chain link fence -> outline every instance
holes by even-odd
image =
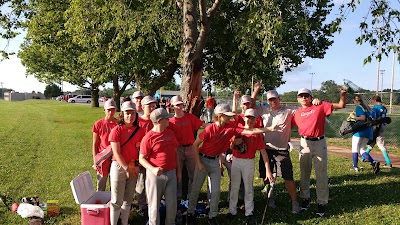
[[[398,92],[393,92],[392,94],[389,92],[380,92],[378,95],[381,97],[382,103],[387,108],[388,112],[388,114],[400,114],[400,93]],[[361,95],[367,104],[372,108],[373,106],[371,100],[374,95],[375,97],[375,93],[371,93],[369,92],[367,93],[354,93]],[[348,95],[349,99],[350,98],[348,102],[352,102],[353,95]],[[389,100],[393,99],[392,100],[392,101]]]
[[[390,93],[384,92],[381,97],[383,105],[388,108],[388,115],[392,120],[391,124],[387,125],[383,135],[385,139],[385,143],[389,148],[396,149],[400,148],[400,103],[399,105],[400,97],[400,92],[393,93],[392,103],[392,107],[390,107]],[[351,145],[351,139],[352,135],[350,134],[343,136],[339,135],[339,129],[343,121],[345,121],[349,115],[349,113],[355,110],[355,104],[347,104],[346,108],[334,111],[334,113],[328,118],[327,118],[325,127],[326,129],[326,136],[332,138],[343,138],[346,142],[348,141]],[[369,105],[372,108],[371,98],[376,94],[374,93],[354,93],[362,95],[364,99]],[[228,97],[224,97],[220,96],[222,97],[217,97],[217,103],[224,103],[228,104],[232,106],[232,96]],[[287,102],[281,102],[281,105],[285,105],[295,109],[299,107],[299,103]],[[352,103],[353,95],[347,94],[347,102]],[[293,137],[298,138],[297,128],[293,128]]]

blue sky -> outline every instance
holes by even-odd
[[[368,4],[362,3],[360,8],[355,13],[351,13],[343,25],[341,33],[334,36],[334,43],[328,51],[324,59],[312,59],[306,58],[302,64],[291,72],[285,73],[283,78],[287,83],[276,89],[281,93],[298,90],[305,87],[310,89],[312,77],[312,89],[319,89],[321,82],[328,80],[333,80],[339,84],[343,84],[343,79],[349,79],[362,88],[372,90],[376,90],[377,71],[377,61],[375,60],[364,66],[362,60],[375,50],[367,44],[362,46],[356,44],[355,39],[359,36],[360,32],[358,27],[363,15],[365,14]],[[26,77],[25,70],[20,61],[16,56],[11,56],[11,59],[0,62],[0,80],[5,88],[11,88],[18,92],[44,91],[46,84],[38,82],[33,76]],[[381,62],[380,66],[380,70],[385,70],[383,78],[383,89],[391,88],[392,66],[392,54],[388,58],[384,57]],[[399,62],[396,61],[394,65],[394,89],[400,89],[400,69]],[[9,43],[8,50],[18,51],[20,43],[24,40],[20,35],[16,40],[13,40]],[[64,82],[63,87],[65,91],[75,91],[76,87]],[[0,40],[0,48],[3,49],[6,44],[5,40]],[[379,88],[381,88],[381,78],[380,80]],[[313,77],[309,74],[314,73]],[[366,0],[366,3],[370,2]]]
[[[327,52],[324,59],[311,59],[307,58],[304,63],[294,70],[293,72],[285,73],[283,78],[287,83],[276,89],[281,93],[300,89],[304,87],[310,88],[311,84],[311,77],[310,73],[314,73],[313,78],[313,89],[319,89],[321,83],[327,80],[333,80],[338,84],[343,84],[343,79],[349,79],[362,88],[370,90],[376,90],[377,80],[377,61],[375,60],[368,64],[364,65],[363,60],[375,49],[367,44],[361,46],[356,44],[355,39],[360,36],[359,23],[363,20],[362,17],[367,11],[369,4],[369,0],[364,0],[354,13],[350,13],[348,18],[343,25],[341,33],[336,34],[334,38],[334,43]],[[383,77],[383,89],[391,88],[392,66],[392,53],[387,57],[383,57],[380,63],[380,70],[385,70]],[[399,81],[400,77],[400,73],[399,62],[396,61],[394,65],[394,89],[400,89]],[[382,81],[380,77],[379,86],[381,88]]]

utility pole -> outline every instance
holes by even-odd
[[[4,93],[3,84],[5,83],[1,82],[0,81],[1,89],[1,95],[0,95],[3,99],[4,98],[3,93]]]
[[[377,82],[376,91],[376,95],[378,95],[379,91],[379,80],[380,64],[380,60],[378,57],[377,72]],[[379,34],[378,37],[379,35],[378,40],[378,53],[379,55],[381,50],[380,41],[380,28],[377,29],[379,29],[378,32]]]
[[[392,114],[392,110],[393,106],[392,107],[393,99],[393,91],[394,75],[394,69],[395,59],[395,55],[396,51],[393,51],[392,69],[391,85],[390,98],[390,109],[389,114]]]
[[[381,74],[380,73],[381,79],[381,96],[382,94],[384,89],[383,88],[383,83],[384,75],[383,77],[385,70],[380,70]]]
[[[312,91],[312,88],[313,84],[312,86],[313,82],[313,75],[316,73],[312,72],[308,74],[312,75],[311,76],[311,87],[310,91]]]

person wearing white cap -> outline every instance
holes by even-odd
[[[141,101],[141,106],[142,104],[144,114],[138,118],[139,126],[145,130],[145,133],[149,132],[153,127],[153,123],[151,120],[151,114],[156,108],[157,101],[151,96],[145,96]],[[142,215],[147,216],[146,191],[142,191],[142,193],[136,193],[136,197],[139,205],[139,213]],[[143,178],[146,179],[146,171],[144,167],[140,167],[140,174],[141,172]],[[175,133],[174,125],[169,124],[168,129],[172,129]],[[146,185],[141,185],[145,188],[146,188]]]
[[[118,118],[118,125],[111,130],[109,137],[113,153],[110,173],[111,193],[110,219],[111,225],[116,225],[118,224],[127,225],[133,197],[135,192],[135,188],[139,171],[138,163],[139,155],[139,151],[137,148],[138,143],[140,143],[145,134],[143,129],[138,126],[136,108],[135,104],[130,101],[122,103],[121,111]]]
[[[239,126],[244,127],[245,125],[244,114],[246,110],[252,108],[253,100],[249,95],[243,95],[240,99],[240,103],[241,113],[234,116],[235,120]],[[228,173],[229,179],[230,180],[228,194],[228,202],[229,202],[231,187],[231,171],[233,154],[232,153],[232,149],[227,149],[227,151],[223,153],[221,159],[223,164],[226,168]],[[235,89],[233,97],[232,111],[237,114],[237,107],[236,107],[239,96],[239,91]],[[243,189],[244,191],[244,186],[243,182],[241,182],[239,194],[239,198],[240,208],[244,207],[244,194]],[[260,119],[257,115],[256,119],[257,123],[253,126],[256,127],[260,127],[262,124]]]
[[[293,178],[293,166],[290,157],[289,151],[290,147],[289,145],[291,137],[291,132],[293,119],[296,108],[290,108],[286,106],[282,106],[280,103],[280,97],[276,90],[271,90],[266,93],[267,102],[270,107],[268,108],[261,106],[260,110],[264,111],[261,116],[264,126],[269,126],[274,123],[281,125],[284,125],[281,130],[277,130],[269,133],[268,135],[264,135],[264,141],[266,144],[266,150],[270,163],[271,171],[276,168],[277,177],[282,177],[285,181],[285,186],[288,192],[292,202],[292,213],[299,213],[301,209],[297,200],[296,185]],[[260,177],[265,179],[266,175],[264,174],[265,169],[263,160],[260,156],[259,169]],[[253,95],[257,96],[262,84],[261,81],[255,85],[255,90]],[[273,195],[268,202],[270,207],[276,207]],[[318,105],[321,103],[318,99],[314,99],[313,104]],[[267,190],[265,187],[263,191]]]
[[[180,166],[178,156],[176,151],[179,144],[175,137],[174,132],[168,129],[170,116],[164,108],[158,108],[151,113],[150,117],[154,127],[146,134],[141,143],[140,148],[139,162],[146,168],[146,191],[148,198],[148,207],[149,225],[160,225],[160,218],[159,211],[161,198],[164,196],[166,205],[166,215],[165,224],[170,225],[175,224],[175,218],[177,210],[177,183],[181,179],[177,171]]]
[[[237,114],[237,121],[240,125],[244,126],[245,125],[244,118],[245,117],[244,114],[247,109],[254,108],[254,100],[251,96],[247,95],[243,95],[240,99],[240,103],[241,113],[239,114]],[[232,108],[233,112],[237,112],[236,106],[239,96],[239,91],[235,90],[234,92],[233,99],[233,104]],[[258,115],[256,118],[256,123],[254,127],[262,127],[262,122],[260,117]]]
[[[153,124],[150,118],[151,113],[156,109],[156,103],[157,101],[151,96],[145,96],[141,99],[140,103],[143,109],[143,113],[138,119],[139,126],[144,129],[145,133],[149,132],[153,127]],[[147,218],[148,212],[147,202],[146,197],[146,191],[142,189],[142,192],[137,192],[136,194],[136,198],[138,202],[139,210],[139,214]],[[146,169],[142,166],[140,166],[140,171],[141,175],[140,176],[144,179],[139,179],[138,183],[139,182],[143,183],[142,187],[146,190],[146,184],[145,186],[144,181],[146,178]]]
[[[270,106],[270,110],[264,113],[261,117],[265,126],[270,126],[275,120],[277,124],[285,124],[281,130],[268,133],[268,135],[264,135],[264,141],[266,144],[266,150],[270,163],[270,168],[272,172],[275,166],[277,177],[282,177],[285,181],[285,186],[288,192],[292,202],[292,213],[299,213],[301,210],[297,200],[297,196],[296,185],[293,178],[293,167],[290,155],[288,141],[290,143],[292,123],[295,110],[287,107],[280,104],[280,98],[276,90],[271,90],[266,93],[267,102]],[[276,207],[272,197],[269,201],[269,205],[272,207]],[[264,176],[261,173],[266,169],[260,168],[260,176]]]
[[[117,125],[117,121],[114,116],[116,111],[116,102],[112,99],[108,99],[104,104],[104,109],[105,117],[95,122],[92,129],[93,135],[93,139],[92,150],[94,165],[96,164],[95,155],[110,145],[108,138],[112,128],[113,128]],[[97,179],[97,191],[105,191],[109,170],[108,173],[103,175],[97,173],[96,177]],[[111,167],[111,161],[109,165]]]
[[[182,166],[177,172],[182,176],[182,171],[183,165],[185,165],[188,173],[188,196],[190,196],[191,185],[193,180],[194,171],[196,162],[195,159],[193,147],[194,140],[194,132],[202,127],[206,127],[206,124],[197,117],[192,114],[183,112],[184,105],[181,96],[173,96],[170,101],[175,113],[174,117],[169,119],[170,123],[175,124],[176,130],[175,135],[179,143],[177,150],[180,162]],[[178,191],[177,195],[178,201],[182,199],[182,184],[181,181],[178,185]]]
[[[346,91],[342,89],[340,93],[340,99],[339,103],[335,103],[323,102],[319,105],[314,105],[311,103],[312,99],[312,92],[306,88],[301,88],[297,94],[297,99],[301,106],[301,107],[296,110],[294,117],[294,124],[298,126],[298,132],[301,137],[300,142],[300,149],[302,154],[300,154],[300,196],[302,199],[301,208],[307,210],[310,205],[310,179],[313,160],[316,178],[316,186],[317,202],[318,206],[316,214],[320,216],[324,216],[329,197],[329,193],[327,167],[327,147],[324,128],[326,117],[332,114],[333,109],[338,109],[345,108],[346,104],[346,98],[345,100]]]
[[[146,96],[141,100],[141,104],[143,108],[143,115],[139,117],[139,123],[141,127],[145,129],[146,133],[153,128],[153,124],[151,121],[150,116],[151,112],[155,110],[156,108],[157,101],[151,96]]]
[[[215,109],[214,123],[207,126],[202,133],[198,136],[193,145],[196,161],[196,165],[188,207],[187,222],[188,225],[194,223],[194,212],[200,192],[206,177],[208,176],[210,181],[211,200],[210,205],[209,218],[208,223],[212,225],[219,225],[216,218],[218,214],[218,205],[220,198],[221,172],[220,162],[219,159],[221,154],[229,148],[230,144],[230,140],[234,135],[253,134],[262,133],[274,130],[275,126],[273,124],[272,128],[257,128],[249,129],[239,128],[235,122],[231,122],[232,117],[236,114],[231,111],[230,105],[225,104],[218,104]]]
[[[240,101],[241,114],[237,114],[237,117],[235,117],[235,121],[237,122],[239,126],[243,127],[245,126],[244,113],[245,113],[247,109],[254,108],[255,106],[255,99],[258,93],[253,93],[252,96],[246,95],[241,96]],[[227,154],[222,159],[223,163],[227,169],[228,173],[228,174],[231,178],[231,171],[232,157],[232,152],[230,148],[225,154]],[[239,98],[240,94],[238,90],[235,90],[233,96],[233,112],[237,113],[236,108],[237,102]],[[261,117],[258,115],[256,115],[256,122],[254,125],[255,128],[259,127],[263,127]],[[239,194],[239,198],[240,202],[244,199],[244,191],[243,193],[244,186],[242,182]],[[262,161],[262,157],[260,154],[260,158]],[[265,172],[265,167],[264,170]]]
[[[246,224],[249,225],[255,224],[255,221],[253,213],[254,209],[254,190],[253,186],[254,178],[255,164],[254,160],[257,150],[260,151],[265,163],[266,173],[268,178],[267,179],[272,181],[274,179],[270,169],[268,157],[265,149],[265,145],[263,141],[263,137],[261,134],[249,135],[244,135],[237,138],[232,141],[231,146],[233,153],[231,172],[231,186],[228,219],[232,220],[237,213],[237,206],[239,190],[243,179],[244,189],[244,196],[245,208]],[[245,128],[253,128],[256,123],[257,115],[256,110],[252,109],[247,109],[244,114]]]
[[[140,91],[136,91],[132,94],[131,99],[131,100],[136,106],[136,110],[139,116],[142,116],[144,113],[142,106],[141,100],[144,98],[144,94]]]

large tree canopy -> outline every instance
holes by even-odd
[[[212,24],[209,41],[205,51],[206,69],[208,73],[207,79],[214,80],[226,86],[232,84],[243,90],[252,79],[261,80],[270,88],[278,87],[283,83],[282,78],[283,71],[288,71],[302,63],[305,57],[322,58],[332,43],[332,35],[337,29],[337,20],[327,21],[326,19],[333,6],[329,1],[305,2],[295,0],[278,2],[272,1],[249,2],[245,3],[241,1],[224,2],[219,9],[220,13],[215,19]]]
[[[192,98],[197,97],[201,94],[198,85],[201,80],[203,70],[207,71],[206,80],[214,81],[220,85],[234,84],[242,89],[252,77],[257,80],[262,80],[271,88],[279,86],[282,82],[282,71],[288,71],[302,63],[304,57],[322,58],[333,42],[332,37],[337,30],[340,20],[327,21],[327,17],[332,10],[333,4],[329,1],[300,1],[296,0],[278,1],[228,1],[216,0],[211,2],[204,0],[195,1],[191,0],[183,1],[177,0],[178,6],[182,9],[184,38],[182,65],[182,94],[185,101],[191,102]]]
[[[70,0],[61,0],[56,2],[40,1],[33,1],[30,6],[30,9],[34,14],[27,23],[27,33],[24,44],[21,46],[21,50],[18,55],[21,59],[23,64],[27,69],[27,74],[33,75],[39,80],[49,83],[65,81],[81,87],[89,87],[92,91],[92,106],[98,106],[98,86],[107,81],[107,77],[95,70],[88,70],[89,65],[93,61],[82,59],[82,55],[93,55],[97,60],[94,47],[89,47],[80,45],[74,41],[74,37],[68,33],[65,26],[67,21],[63,15],[70,5]]]
[[[243,89],[253,76],[255,80],[261,80],[270,88],[276,87],[283,83],[281,74],[300,64],[305,57],[323,58],[332,41],[332,36],[345,17],[345,12],[338,18],[327,22],[327,17],[331,12],[334,3],[328,0],[316,1],[307,0],[263,1],[182,0],[170,1],[63,0],[57,2],[46,0],[4,0],[0,5],[9,7],[9,11],[0,15],[2,38],[14,38],[19,28],[27,28],[27,36],[19,55],[27,69],[27,73],[35,75],[38,79],[47,83],[64,81],[84,87],[90,86],[94,97],[98,97],[98,86],[112,80],[114,87],[114,98],[118,98],[129,84],[134,85],[150,94],[168,82],[176,72],[182,73],[182,97],[189,103],[193,97],[201,95],[201,83],[203,78],[220,86],[230,86]],[[383,54],[388,49],[397,49],[399,42],[397,27],[390,26],[385,23],[379,34]],[[393,21],[399,18],[398,12],[390,7],[386,0],[379,1],[371,0],[375,7],[371,9],[371,14]],[[359,40],[359,44],[369,40],[371,45],[376,44],[373,32],[364,34]],[[348,5],[343,5],[343,13],[355,6],[357,2],[352,0]],[[361,24],[361,28],[369,32],[367,21]],[[377,24],[377,20],[372,20],[372,25]],[[119,87],[120,80],[124,82],[123,86]]]
[[[74,0],[66,2],[60,7],[48,2],[44,4],[31,4],[35,14],[29,22],[27,40],[22,48],[20,55],[25,66],[29,68],[28,73],[33,74],[39,79],[48,82],[63,80],[82,87],[88,84],[92,91],[94,106],[98,106],[98,86],[112,80],[114,88],[113,98],[119,103],[119,98],[129,84],[136,84],[144,93],[152,94],[171,79],[178,67],[177,59],[180,46],[178,29],[173,33],[174,23],[177,24],[176,8],[172,5],[163,4],[158,1],[134,1],[136,3],[119,1],[92,1]],[[165,19],[160,20],[161,8]],[[48,62],[53,62],[54,67],[49,68]],[[119,87],[119,80],[124,82],[122,88]],[[58,11],[49,9],[56,7]],[[52,18],[55,14],[59,18]],[[73,56],[68,52],[76,53]],[[38,57],[44,59],[38,61]]]

